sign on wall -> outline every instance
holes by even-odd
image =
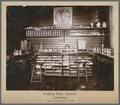
[[[84,40],[78,40],[78,49],[86,49],[86,41]]]
[[[72,7],[55,7],[54,10],[54,25],[72,25]]]

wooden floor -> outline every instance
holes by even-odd
[[[96,88],[96,84],[94,79],[92,78],[90,78],[89,82],[86,82],[85,78],[81,78],[78,82],[78,79],[77,78],[73,78],[65,77],[64,78],[60,77],[45,77],[40,84],[40,82],[35,82],[30,84],[27,89],[30,90],[95,90]]]
[[[113,85],[109,83],[111,81],[104,81],[104,78],[103,80],[98,78],[98,80],[96,77],[88,78],[88,80],[87,82],[85,78],[79,78],[79,81],[77,77],[49,77],[47,76],[43,77],[42,81],[40,82],[35,83],[31,83],[30,78],[31,80],[31,67],[29,62],[25,63],[27,64],[21,63],[11,62],[7,64],[7,74],[6,89],[9,90],[89,90],[113,90]]]

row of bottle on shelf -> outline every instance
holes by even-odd
[[[22,49],[14,49],[13,55],[16,56],[21,56],[26,54],[30,54],[30,52],[26,50]]]
[[[114,49],[112,48],[94,48],[93,51],[94,53],[98,53],[104,55],[109,56],[111,56],[109,57],[114,56]]]
[[[94,53],[97,53],[108,56],[114,56],[114,49],[112,48],[100,48],[86,49],[82,49],[70,48],[72,49],[68,48],[64,49],[52,48],[47,48],[43,49],[39,49],[39,52],[43,52],[46,53],[44,52],[49,53],[60,53],[67,52],[80,53],[92,53],[90,54]],[[14,57],[15,56],[23,55],[24,53],[24,51],[20,49],[15,49],[13,53]]]
[[[99,22],[94,22],[90,23],[90,27],[93,28],[107,28],[107,22],[103,21],[104,22],[101,22],[97,21]]]
[[[74,49],[76,48],[72,49],[73,48],[69,49],[60,49],[54,48],[56,49],[49,48],[47,49],[39,49],[39,52],[76,52],[85,53],[83,52],[92,53],[98,53],[109,56],[113,56],[114,55],[114,51],[113,48],[100,48],[86,49]]]
[[[44,49],[39,49],[39,52],[48,52],[52,53],[53,52],[57,53],[61,52],[59,53],[64,52],[77,52],[77,49],[75,48],[65,48],[67,49],[63,48],[58,48],[60,49],[56,48],[42,48]]]
[[[70,31],[69,33],[69,30],[38,30],[40,31],[32,30],[27,30],[26,33],[27,38],[28,37],[32,37],[45,36],[60,36],[69,35]]]
[[[23,54],[23,53],[21,49],[15,49],[13,53],[14,56],[18,56]]]
[[[94,36],[105,35],[103,30],[102,32],[91,30],[93,31],[90,31],[80,32],[80,30],[76,30],[76,32],[72,30],[38,30],[40,31],[32,30],[27,30],[26,32],[26,36],[29,37],[37,37],[41,36],[39,37],[50,36],[77,36],[75,35],[84,36],[89,35],[90,36]]]
[[[90,23],[86,23],[86,25],[79,25],[81,24],[77,25],[41,25],[38,27],[29,27],[25,28],[26,30],[33,29],[37,30],[46,29],[81,29],[79,28],[84,29],[85,27],[85,29],[89,28],[87,29],[92,28],[107,28],[107,22],[105,21],[99,22],[101,21],[96,21],[98,22],[92,22],[89,24]]]

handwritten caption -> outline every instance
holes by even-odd
[[[63,101],[67,101],[71,102],[75,101],[68,98],[71,96],[75,96],[77,94],[74,92],[43,92],[44,97],[45,96],[48,96],[52,98],[53,99],[47,100],[45,100],[49,102],[58,101],[58,102],[61,101],[59,102]]]

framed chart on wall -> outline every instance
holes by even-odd
[[[78,40],[78,49],[86,49],[86,41],[84,40]]]
[[[55,7],[54,10],[54,25],[72,25],[72,7]]]

